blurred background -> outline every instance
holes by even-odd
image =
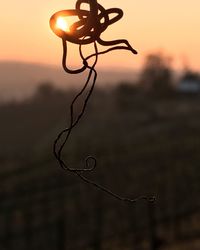
[[[73,8],[74,1],[45,1],[41,1],[15,3],[8,1],[2,4],[0,19],[1,40],[0,55],[0,183],[0,249],[5,250],[45,249],[52,250],[119,250],[200,250],[200,172],[199,168],[200,156],[199,152],[200,144],[200,51],[199,47],[200,37],[197,32],[200,22],[198,11],[200,5],[196,0],[160,3],[156,0],[150,3],[142,0],[138,3],[130,1],[98,1],[107,8],[120,7],[125,11],[124,19],[107,30],[103,36],[105,40],[120,38],[128,39],[139,52],[137,56],[121,51],[102,56],[97,67],[98,73],[97,85],[88,105],[85,116],[74,130],[64,151],[65,160],[73,167],[81,167],[86,156],[91,155],[97,157],[97,169],[85,176],[125,197],[136,198],[143,195],[156,195],[156,203],[140,201],[131,205],[119,201],[83,182],[75,176],[60,169],[52,153],[53,143],[57,135],[69,123],[69,105],[75,95],[83,84],[87,74],[73,76],[65,74],[60,65],[62,51],[61,42],[49,29],[48,20],[53,13],[64,8]],[[81,64],[76,46],[70,45],[71,58],[69,61],[74,68]],[[77,113],[82,105],[81,99],[76,107]],[[131,25],[131,29],[127,29],[127,23]]]

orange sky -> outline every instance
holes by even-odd
[[[157,51],[163,51],[174,58],[174,67],[180,67],[184,63],[197,70],[200,70],[200,34],[199,30],[200,24],[200,0],[169,0],[165,1],[155,0],[140,0],[136,1],[132,0],[99,0],[99,2],[107,8],[112,7],[121,7],[124,11],[124,18],[108,28],[102,37],[106,39],[126,38],[139,52],[138,56],[134,56],[128,52],[114,52],[108,55],[102,55],[99,63],[100,67],[125,67],[132,68],[139,67],[147,53]],[[8,0],[1,3],[0,16],[1,29],[0,54],[0,60],[9,60],[45,63],[59,65],[62,53],[61,46],[61,40],[51,32],[48,21],[51,15],[55,12],[62,9],[73,8],[75,0],[40,0],[28,1],[23,0],[19,1]],[[71,52],[74,52],[70,58],[73,65],[77,65],[80,61],[77,53],[75,57],[75,52],[78,48],[72,45]]]

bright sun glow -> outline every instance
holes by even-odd
[[[59,17],[56,22],[56,27],[66,32],[67,32],[71,31],[69,30],[69,26],[67,22],[63,17]]]

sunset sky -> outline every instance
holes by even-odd
[[[106,40],[121,38],[128,39],[131,44],[138,50],[139,54],[134,56],[128,52],[115,52],[101,56],[99,63],[99,67],[124,68],[137,68],[141,66],[145,55],[151,52],[161,51],[173,57],[173,62],[174,66],[180,68],[186,64],[196,70],[200,70],[200,34],[199,30],[200,26],[200,0],[169,0],[165,1],[155,0],[150,1],[146,0],[141,0],[137,1],[131,0],[99,0],[99,3],[107,8],[116,7],[122,8],[124,12],[124,17],[120,21],[109,27],[102,37]],[[75,0],[42,0],[27,1],[23,0],[19,1],[8,0],[1,3],[0,16],[1,41],[0,52],[0,60],[10,60],[28,62],[44,63],[56,65],[60,64],[62,51],[61,44],[61,40],[53,34],[49,27],[49,19],[51,15],[57,11],[74,7]],[[78,65],[80,62],[77,51],[78,46],[71,46],[72,55],[70,58],[73,65]]]

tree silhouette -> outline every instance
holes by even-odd
[[[170,63],[170,58],[163,55],[163,54],[157,53],[159,54],[149,54],[146,58],[144,65],[144,66],[141,72],[139,81],[140,83],[146,90],[151,91],[155,91],[163,93],[164,92],[168,91],[172,86],[172,74],[173,76],[172,69]]]

